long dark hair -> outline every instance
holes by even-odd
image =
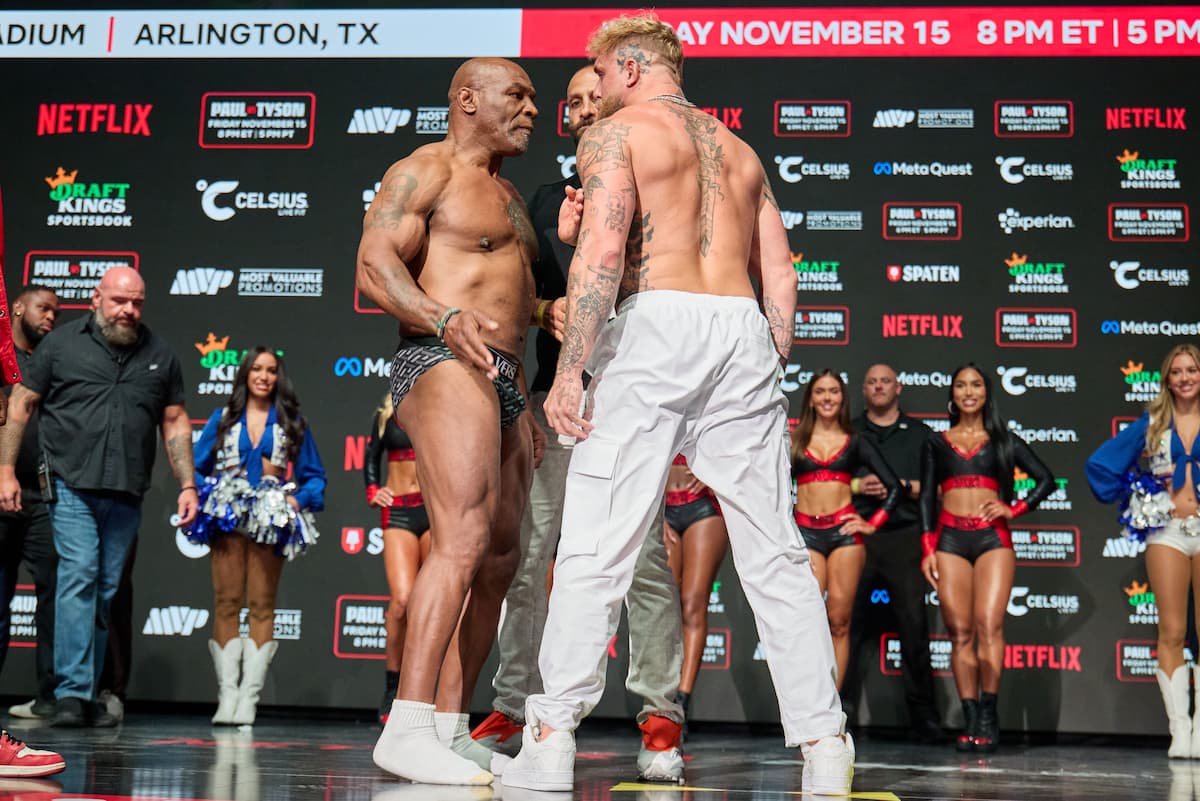
[[[791,435],[791,455],[793,461],[802,456],[809,445],[817,417],[816,412],[812,405],[812,396],[814,387],[818,380],[826,376],[833,377],[841,388],[842,398],[838,414],[837,421],[843,432],[849,434],[852,430],[845,382],[839,374],[827,367],[816,372],[807,385],[803,398],[799,420]]]
[[[960,366],[954,370],[948,396],[949,421],[951,426],[957,425],[961,416],[960,410],[954,402],[954,385],[961,373],[968,369],[976,371],[981,377],[986,394],[982,415],[984,427],[995,450],[999,472],[997,479],[1000,497],[1006,502],[1011,502],[1013,495],[1013,482],[1014,452],[1011,432],[1004,423],[998,407],[989,374],[971,361]]]
[[[217,431],[216,441],[214,445],[214,458],[223,445],[227,433],[240,419],[246,407],[248,394],[248,380],[250,369],[260,355],[270,353],[277,361],[276,383],[272,399],[278,424],[282,427],[287,439],[286,451],[289,462],[295,458],[304,436],[306,425],[300,413],[300,404],[287,372],[283,358],[278,352],[261,345],[255,345],[246,352],[234,377],[232,393],[224,409]]]

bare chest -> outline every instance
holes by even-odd
[[[519,248],[527,258],[532,259],[536,252],[536,237],[523,203],[515,193],[495,180],[455,178],[448,188],[430,220],[430,234],[456,249],[468,252],[485,252]]]

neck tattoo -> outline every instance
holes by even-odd
[[[649,98],[650,101],[665,101],[674,103],[685,107],[696,108],[695,104],[688,100],[680,94],[662,94]]]

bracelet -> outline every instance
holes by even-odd
[[[181,495],[185,492],[189,490],[194,491],[198,494],[198,490],[195,485],[186,486],[181,488],[178,494]]]
[[[462,310],[456,307],[451,307],[443,314],[436,324],[436,335],[438,339],[444,341],[445,329],[451,317]]]
[[[553,302],[549,300],[542,300],[538,305],[535,312],[535,322],[539,328],[544,328],[545,324],[545,312],[548,306]]]
[[[850,487],[852,494],[860,494],[861,482],[859,478],[856,477],[851,479],[850,483]]]

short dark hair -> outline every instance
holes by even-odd
[[[34,294],[42,292],[48,292],[57,295],[54,289],[44,285],[34,283],[30,283],[23,286],[12,301],[15,302]]]

